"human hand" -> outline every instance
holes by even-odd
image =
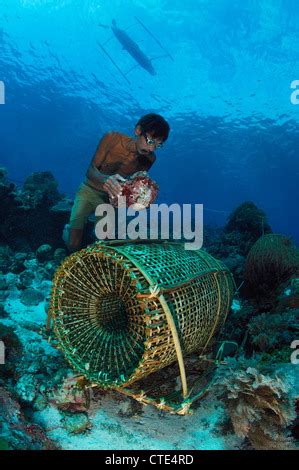
[[[118,173],[107,178],[104,184],[103,183],[103,188],[110,196],[114,197],[118,197],[121,193],[122,187],[120,183],[125,181],[127,180],[120,175]]]
[[[148,173],[145,171],[140,171],[138,172],[137,172],[130,176],[130,179],[135,179],[133,178],[141,176],[144,177],[148,177]]]

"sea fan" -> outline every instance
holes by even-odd
[[[262,373],[255,367],[245,367],[252,361],[231,359],[227,367],[220,368],[216,381],[216,386],[222,398],[227,400],[227,406],[232,424],[237,435],[244,438],[248,438],[253,448],[257,450],[273,450],[292,449],[296,448],[294,441],[290,436],[289,427],[296,417],[294,400],[289,393],[291,385],[286,379],[276,374]]]

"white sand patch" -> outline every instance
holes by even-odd
[[[7,318],[1,319],[1,323],[5,325],[13,328],[16,334],[25,348],[30,342],[38,342],[46,354],[52,355],[60,355],[60,353],[52,347],[50,343],[41,335],[40,331],[46,324],[47,315],[45,309],[45,301],[41,302],[39,305],[30,307],[26,306],[20,302],[19,298],[11,298],[10,296],[6,299],[5,306],[5,310],[9,315]],[[33,325],[37,331],[34,331],[24,326],[29,323]]]
[[[17,324],[23,321],[28,321],[36,323],[41,325],[41,326],[45,325],[47,315],[45,309],[45,301],[40,302],[37,306],[27,306],[22,303],[18,298],[13,298],[12,299],[10,295],[6,300],[5,305],[5,309],[9,315],[11,319]]]
[[[184,416],[172,415],[160,411],[150,406],[143,407],[143,413],[129,417],[122,417],[117,414],[122,407],[124,398],[116,392],[108,392],[96,402],[93,400],[89,416],[93,428],[80,435],[70,434],[61,426],[61,416],[53,406],[34,414],[34,419],[46,429],[48,436],[64,449],[71,450],[141,450],[145,449],[152,450],[206,450],[239,449],[242,440],[233,435],[224,436],[216,431],[225,416],[222,404],[216,404],[214,396],[208,397],[201,402],[201,406],[191,415]]]
[[[41,326],[45,325],[47,316],[45,308],[47,304],[46,296],[49,295],[51,287],[51,281],[44,281],[40,284],[34,282],[33,288],[40,291],[45,295],[45,299],[36,306],[26,306],[20,301],[20,297],[22,292],[15,286],[18,280],[18,276],[11,273],[9,273],[4,277],[6,277],[6,281],[9,285],[9,294],[5,302],[4,306],[6,311],[9,315],[9,318],[17,325],[23,321],[27,321],[36,323],[41,325]]]

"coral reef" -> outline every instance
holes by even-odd
[[[44,297],[40,292],[33,288],[28,288],[23,291],[21,295],[20,300],[24,305],[31,306],[37,305],[41,302],[43,301]]]
[[[263,235],[272,232],[272,230],[268,223],[266,214],[251,201],[246,201],[239,206],[229,215],[227,223],[224,227],[222,235],[220,238],[218,252],[222,257],[226,257],[234,253],[236,253],[243,257],[247,255],[253,244]]]
[[[50,207],[59,201],[62,197],[59,193],[57,189],[58,185],[52,173],[47,171],[43,172],[38,172],[34,173],[27,178],[24,183],[23,188],[21,195],[21,198],[23,202],[23,207],[29,209],[33,209],[40,206],[44,208],[48,206]]]
[[[231,271],[233,273],[237,287],[242,284],[244,277],[244,268],[246,256],[253,245],[263,234],[273,232],[267,221],[266,214],[252,202],[248,201],[243,203],[239,206],[228,216],[228,220],[225,226],[221,229],[219,228],[205,227],[204,240],[204,248],[214,256],[221,259]]]
[[[58,192],[56,180],[50,172],[36,172],[28,176],[22,188],[17,188],[15,184],[9,182],[5,169],[0,167],[0,196],[1,200],[0,211],[0,218],[2,222],[0,229],[0,267],[8,268],[5,264],[10,262],[11,253],[9,249],[19,252],[26,253],[38,250],[43,245],[50,245],[53,249],[66,248],[62,239],[63,226],[69,221],[73,201]],[[83,243],[86,245],[94,241],[93,230],[93,223],[88,220]],[[45,261],[45,247],[41,253],[37,251],[36,255]]]
[[[53,250],[50,244],[44,244],[39,247],[36,252],[36,258],[37,258],[39,262],[51,261],[51,260],[53,256]]]
[[[278,303],[275,310],[276,312],[280,313],[288,309],[299,309],[299,278],[292,278],[288,284],[287,284],[285,289],[282,294],[278,296]]]
[[[230,312],[227,319],[221,336],[222,340],[229,340],[236,341],[240,346],[242,343],[246,343],[246,340],[248,332],[248,325],[250,321],[256,314],[256,309],[251,305],[247,302],[238,303],[238,308],[233,304]]]
[[[272,230],[268,223],[266,214],[251,201],[246,201],[236,208],[230,215],[227,223],[223,231],[230,241],[236,236],[239,241],[237,245],[240,253],[245,256],[250,248],[260,236],[272,232]]]
[[[1,364],[0,371],[0,379],[7,378],[14,376],[15,370],[21,358],[23,353],[23,349],[22,344],[18,337],[14,332],[14,328],[10,326],[6,326],[0,323],[0,341],[2,341],[5,346],[5,363]],[[5,316],[9,316],[7,311]]]
[[[0,271],[4,273],[6,273],[10,271],[10,267],[11,265],[14,253],[13,250],[10,249],[8,245],[1,245],[0,243]]]
[[[59,388],[50,395],[50,401],[56,405],[58,409],[59,409],[71,412],[83,412],[87,411],[89,405],[90,399],[90,395],[88,391],[84,388],[83,384],[81,385],[77,377],[72,373],[67,376],[62,383]]]
[[[26,288],[31,286],[34,280],[34,276],[35,277],[33,272],[27,269],[26,269],[20,273],[18,287],[20,289],[26,289]]]
[[[57,247],[63,247],[61,236],[63,226],[67,221],[69,217],[69,212],[66,212],[57,219],[57,218],[51,210],[58,202],[63,200],[63,196],[59,194],[57,187],[57,183],[50,172],[42,172],[34,173],[27,178],[23,186],[23,188],[19,189],[7,180],[6,172],[2,169],[0,173],[0,194],[1,198],[0,217],[2,221],[0,232],[0,243],[20,252],[26,253],[37,249],[40,245],[48,243]],[[35,220],[39,221],[38,226]]]
[[[9,295],[8,286],[6,281],[3,276],[2,278],[1,276],[0,281],[0,301],[1,303],[5,301],[6,297]]]
[[[299,309],[295,310],[290,310],[281,314],[272,313],[272,314],[263,313],[252,318],[248,324],[248,328],[251,344],[254,350],[267,353],[271,353],[275,351],[283,352],[285,348],[288,354],[287,358],[289,363],[290,349],[290,345],[294,338],[299,336]]]
[[[54,450],[60,448],[52,440],[48,438],[44,430],[40,426],[31,423],[27,421],[18,403],[14,397],[2,387],[0,387],[0,449],[15,450]]]

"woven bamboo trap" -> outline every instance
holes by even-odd
[[[187,356],[194,352],[203,354],[217,330],[223,326],[231,304],[234,286],[232,276],[224,264],[202,250],[185,250],[183,243],[173,242],[99,242],[69,256],[58,269],[54,278],[48,320],[48,329],[53,318],[54,330],[59,345],[71,366],[91,384],[106,388],[113,388],[130,395],[129,386],[177,361],[181,382],[183,401],[192,402],[188,389],[185,366]]]

